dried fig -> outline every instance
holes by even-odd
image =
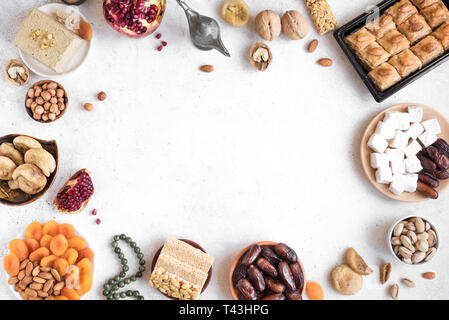
[[[221,12],[222,18],[228,23],[233,26],[238,26],[238,27],[246,25],[250,17],[250,12],[249,8],[246,3],[242,0],[226,0],[223,4]]]
[[[63,213],[69,213],[71,214],[78,213],[84,209],[87,204],[94,193],[94,189],[90,174],[87,169],[82,169],[73,175],[62,188],[57,195],[54,203],[59,211]]]
[[[0,145],[0,156],[4,156],[9,158],[18,166],[24,163],[23,157],[21,153],[17,150],[15,149],[13,144],[11,143],[5,142]]]
[[[281,20],[280,16],[275,12],[271,10],[266,10],[261,12],[256,16],[255,21],[256,31],[264,40],[271,41],[278,37],[280,34],[282,29]]]
[[[365,262],[359,254],[352,248],[348,248],[346,255],[347,261],[349,265],[353,270],[359,274],[364,275],[368,275],[372,273],[373,271]]]
[[[46,177],[49,177],[51,173],[53,173],[56,168],[56,162],[53,156],[43,148],[34,148],[28,150],[25,154],[24,158],[26,163],[30,163],[35,165],[40,168]]]
[[[363,284],[363,280],[362,276],[355,272],[346,264],[342,264],[333,269],[331,273],[331,277],[333,286],[335,290],[342,294],[347,295],[352,295],[357,293],[361,289]]]
[[[30,137],[24,136],[17,136],[13,141],[15,148],[24,154],[30,149],[35,148],[42,148],[41,144],[36,140]]]
[[[13,173],[17,167],[13,160],[9,158],[4,156],[0,156],[0,180],[9,180],[13,177]]]
[[[19,187],[22,191],[26,193],[31,195],[36,194],[43,190],[47,183],[47,179],[43,174],[40,169],[33,164],[23,164],[15,169],[12,177],[14,181]]]
[[[271,49],[265,44],[261,42],[257,42],[251,47],[250,52],[250,62],[257,70],[261,71],[265,71],[268,67],[270,64],[272,60],[272,56]]]

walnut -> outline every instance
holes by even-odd
[[[306,20],[299,12],[294,10],[291,10],[286,12],[283,16],[281,21],[282,23],[282,32],[289,38],[293,40],[299,40],[303,38],[307,35],[309,30],[308,25]]]
[[[251,48],[250,53],[250,62],[254,67],[260,71],[265,71],[268,67],[272,60],[272,54],[270,48],[265,44],[260,42],[256,42]]]
[[[266,10],[261,12],[256,16],[255,23],[256,30],[259,35],[264,39],[268,41],[272,41],[280,35],[282,29],[280,16],[275,12],[271,10]]]

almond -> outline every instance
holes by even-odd
[[[200,67],[200,69],[202,72],[209,73],[214,71],[214,67],[211,65],[204,65]]]
[[[411,66],[415,63],[415,60],[412,58],[404,58],[401,60],[401,64],[406,67]]]
[[[380,25],[381,27],[385,27],[386,26],[392,22],[392,17],[387,15],[388,16],[383,16],[380,20]]]
[[[422,274],[422,276],[425,280],[426,279],[430,280],[435,279],[436,275],[436,273],[434,272],[426,272]]]
[[[407,3],[407,4],[402,5],[399,9],[399,12],[403,13],[410,12],[413,8],[413,6],[412,5]]]
[[[421,23],[413,23],[412,25],[411,23],[410,30],[412,32],[417,32],[421,31],[424,27],[425,26]]]
[[[389,68],[382,68],[378,70],[378,74],[382,76],[388,76],[392,74],[394,72]]]
[[[370,38],[371,38],[369,34],[365,33],[362,33],[357,36],[357,41],[361,42],[365,42],[370,40]]]
[[[392,43],[395,44],[399,44],[402,40],[403,42],[404,36],[402,35],[396,35],[398,36],[394,36],[391,40]]]
[[[423,46],[422,48],[424,51],[429,53],[435,51],[437,48],[437,44],[433,42],[429,43]]]
[[[315,51],[317,49],[318,45],[318,41],[319,40],[315,39],[311,41],[308,46],[308,52],[311,53]]]
[[[384,50],[380,47],[376,47],[371,49],[367,52],[371,55],[377,56],[381,56],[383,54]]]
[[[433,18],[434,17],[439,17],[444,15],[445,13],[445,12],[444,8],[440,8],[436,10],[432,13]]]
[[[319,60],[318,59],[318,64],[325,67],[329,67],[332,66],[333,62],[331,59],[327,58],[323,58]]]

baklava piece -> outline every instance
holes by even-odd
[[[412,44],[418,41],[431,33],[432,31],[431,27],[427,23],[424,17],[419,14],[415,14],[398,26],[399,31],[401,31],[408,39]]]
[[[355,51],[359,51],[363,49],[370,44],[374,42],[375,42],[375,38],[373,34],[372,34],[364,27],[350,35],[345,38],[345,40],[349,47]]]
[[[413,3],[420,9],[426,8],[427,7],[439,1],[440,0],[412,0]]]
[[[414,54],[422,61],[423,65],[427,64],[438,57],[444,53],[444,49],[441,43],[433,36],[428,36],[417,44],[411,48]]]
[[[396,28],[396,25],[393,19],[390,15],[382,15],[379,19],[375,19],[370,22],[366,24],[366,28],[376,37],[376,39],[382,38],[385,34],[387,32]]]
[[[386,10],[386,13],[392,17],[394,22],[397,24],[401,24],[402,23],[414,14],[418,13],[418,11],[416,7],[408,0],[402,0],[397,3]]]
[[[449,11],[442,1],[440,1],[422,10],[421,13],[425,18],[431,28],[435,28],[437,27],[444,22],[449,19]]]
[[[407,49],[392,57],[388,62],[390,64],[398,71],[399,75],[403,78],[418,70],[422,67],[422,63],[418,57],[411,52],[413,51]]]
[[[444,50],[448,50],[449,48],[449,22],[446,22],[436,30],[435,31],[433,34],[435,37],[436,38],[442,43]]]
[[[359,58],[366,67],[370,70],[374,69],[375,68],[384,62],[386,62],[391,55],[376,42],[369,44],[365,49],[364,49],[359,52],[358,55]]]
[[[388,63],[383,63],[368,74],[369,77],[374,83],[379,90],[384,91],[395,84],[401,80],[400,75],[394,67]]]
[[[388,32],[382,38],[378,40],[378,43],[388,52],[392,55],[396,54],[410,47],[410,43],[405,36],[395,29]]]

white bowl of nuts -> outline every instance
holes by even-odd
[[[413,216],[408,216],[400,219],[393,224],[388,233],[387,239],[390,250],[392,254],[395,258],[403,263],[414,266],[418,265],[422,265],[427,263],[434,259],[439,250],[440,245],[438,232],[434,226],[425,218]]]

